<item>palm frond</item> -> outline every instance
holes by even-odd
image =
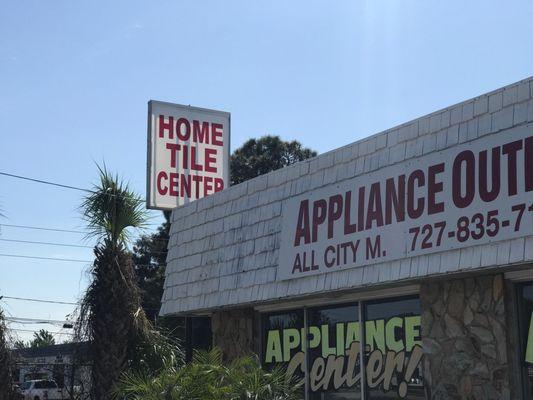
[[[146,227],[147,217],[146,211],[143,208],[143,202],[128,186],[125,182],[116,175],[112,175],[105,166],[102,167],[98,166],[100,177],[100,182],[96,185],[91,193],[86,196],[81,206],[83,217],[87,223],[89,232],[88,236],[97,238],[100,240],[109,240],[114,244],[125,243],[129,238],[128,228],[142,228]]]

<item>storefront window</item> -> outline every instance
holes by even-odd
[[[369,302],[365,304],[365,341],[367,348],[365,359],[366,369],[367,398],[374,400],[382,400],[394,398],[409,399],[425,399],[422,375],[422,353],[420,330],[420,307],[418,297],[388,301]]]
[[[186,360],[190,361],[195,350],[210,350],[212,341],[211,320],[209,317],[187,317],[185,323],[186,334],[185,340]]]
[[[338,307],[313,309],[308,310],[308,337],[309,399],[316,400],[344,400],[361,398],[360,380],[360,331],[357,305],[350,305]]]
[[[522,286],[520,296],[521,300],[520,307],[520,325],[522,340],[522,349],[521,359],[523,367],[522,370],[524,386],[524,398],[529,400],[533,399],[533,284],[527,284],[529,285]]]
[[[295,380],[299,380],[304,379],[305,373],[305,365],[304,340],[305,334],[303,309],[297,311],[271,314],[263,316],[263,364],[268,370],[277,366],[284,366],[287,370],[288,375],[293,376]]]
[[[356,302],[339,306],[316,307],[303,310],[263,315],[263,365],[267,368],[283,364],[288,374],[306,381],[307,400],[340,400],[363,399],[361,384],[364,376],[365,399],[425,399],[422,371],[422,353],[420,330],[420,307],[418,298],[411,297],[384,301]],[[360,314],[359,307],[363,307],[364,338],[361,338]],[[361,353],[365,354],[362,372]],[[362,342],[365,348],[361,349]]]

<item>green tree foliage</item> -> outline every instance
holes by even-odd
[[[13,345],[14,349],[19,350],[29,347],[29,345],[25,342],[24,341],[19,339],[20,340],[16,340]]]
[[[51,333],[46,330],[42,329],[38,332],[34,332],[33,336],[34,336],[32,340],[26,342],[22,340],[17,340],[13,343],[13,347],[18,350],[28,348],[38,348],[53,345],[55,345],[55,339]]]
[[[12,385],[12,368],[13,366],[11,357],[7,342],[7,328],[5,324],[4,314],[0,308],[0,400],[7,400],[14,399],[14,395]]]
[[[246,142],[232,154],[230,161],[231,177],[231,181],[232,185],[240,183],[258,176],[284,167],[317,155],[315,151],[305,148],[297,141],[291,141],[289,142],[281,140],[279,136],[264,136],[258,139],[251,139]]]
[[[237,359],[227,366],[222,363],[222,352],[216,348],[208,352],[200,351],[195,353],[192,362],[181,367],[164,369],[156,377],[148,377],[137,374],[126,374],[117,389],[116,393],[118,398],[133,400],[288,400],[302,398],[301,388],[294,381],[288,380],[284,369],[275,369],[271,371],[266,371],[262,369],[256,357],[252,356]]]
[[[142,298],[142,306],[147,316],[151,321],[155,321],[157,317],[161,303],[165,273],[166,260],[170,226],[170,211],[164,211],[165,222],[156,230],[158,231],[150,235],[144,235],[136,241],[133,247],[133,258],[134,266]]]
[[[38,332],[34,332],[34,338],[30,341],[29,346],[29,347],[34,348],[38,348],[53,345],[55,344],[55,339],[49,331],[42,329]]]
[[[127,249],[128,229],[144,227],[146,219],[143,201],[130,190],[124,183],[104,169],[100,169],[100,182],[85,199],[82,205],[83,215],[93,236],[100,240],[94,249],[95,259],[91,268],[91,281],[80,307],[80,314],[77,326],[77,341],[89,341],[89,360],[92,365],[91,398],[95,400],[106,400],[110,398],[112,389],[123,372],[129,368],[136,370],[156,370],[164,365],[174,363],[176,356],[175,347],[154,331],[141,306],[141,298],[133,266],[131,254]]]

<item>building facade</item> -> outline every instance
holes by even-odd
[[[283,364],[294,379],[303,379],[306,399],[533,399],[533,384],[533,320],[533,77],[431,114],[354,143],[232,187],[174,210],[161,315],[209,316],[213,344],[221,348],[228,359],[252,352],[257,354],[266,368]]]
[[[61,343],[63,344],[51,345],[34,348],[26,348],[13,350],[13,357],[15,362],[14,381],[20,388],[25,381],[42,379],[49,380],[54,380],[63,392],[66,398],[72,395],[82,396],[88,392],[90,384],[90,367],[88,361],[86,361],[87,347],[86,343]]]

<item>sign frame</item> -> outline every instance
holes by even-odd
[[[177,204],[174,208],[160,207],[156,206],[152,198],[151,185],[151,179],[154,172],[153,144],[152,119],[151,121],[152,111],[152,106],[157,105],[171,107],[178,109],[226,118],[228,121],[228,126],[224,128],[224,135],[227,139],[224,144],[223,157],[222,163],[227,159],[227,168],[223,171],[224,188],[230,187],[230,160],[231,138],[231,113],[229,112],[174,103],[150,99],[148,102],[147,125],[147,151],[146,184],[146,208],[154,210],[169,211],[182,206]],[[187,197],[183,205],[199,199],[191,200]]]

